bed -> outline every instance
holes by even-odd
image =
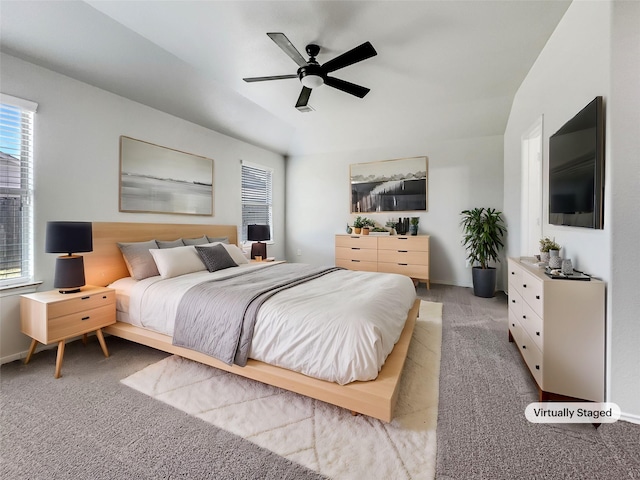
[[[382,369],[376,374],[366,373],[365,380],[353,380],[349,375],[335,378],[316,371],[293,371],[299,368],[281,364],[279,359],[267,356],[274,348],[255,347],[261,338],[266,338],[259,326],[271,324],[260,318],[278,318],[277,311],[289,310],[296,319],[303,318],[300,312],[282,303],[289,296],[294,296],[298,304],[307,303],[300,300],[302,290],[313,291],[325,299],[323,288],[340,291],[331,284],[346,281],[340,275],[361,274],[366,272],[337,271],[274,296],[260,307],[249,358],[243,366],[220,360],[200,351],[174,344],[172,314],[163,319],[162,312],[171,310],[178,300],[167,300],[167,304],[158,304],[156,309],[146,308],[146,317],[140,314],[140,308],[119,308],[120,321],[105,329],[106,333],[200,362],[223,370],[304,395],[388,422],[392,419],[398,392],[398,386],[419,308],[419,300],[403,291],[405,309],[408,313],[399,326],[391,345],[383,348]],[[150,298],[164,298],[161,292],[183,292],[202,281],[199,277],[209,277],[222,273],[222,277],[228,276],[229,272],[195,273],[165,280],[155,277],[132,283],[127,279],[130,275],[117,242],[143,242],[151,239],[167,241],[182,238],[205,236],[218,238],[227,237],[230,244],[237,244],[237,227],[225,225],[111,223],[95,222],[93,226],[93,251],[85,256],[85,269],[88,284],[104,286],[113,284],[123,298],[130,298],[134,304],[156,305],[157,300],[143,300],[139,293],[158,289],[160,296]],[[255,275],[250,270],[276,271],[284,265],[252,264],[240,265],[247,271],[246,275]],[[360,298],[368,288],[353,288],[353,298]],[[324,339],[319,344],[331,346],[335,340]],[[241,268],[233,268],[235,276],[245,275]],[[323,355],[330,357],[331,348],[324,348]],[[393,274],[389,280],[404,282]],[[284,351],[294,348],[289,345],[284,342]],[[387,276],[373,275],[377,279],[387,279]],[[280,331],[276,338],[285,338]],[[389,343],[387,339],[377,343]],[[270,345],[268,339],[263,345]],[[389,308],[397,309],[390,303]],[[132,313],[133,319],[126,317]]]

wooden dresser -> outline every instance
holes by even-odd
[[[419,282],[424,282],[430,289],[429,270],[429,235],[407,236],[383,236],[338,234],[335,238],[335,261],[337,266],[353,270],[404,274]]]
[[[534,264],[514,258],[508,259],[509,342],[515,342],[539,389],[539,401],[559,399],[577,399],[603,402],[605,382],[605,284],[601,281],[593,279],[589,281],[558,279],[552,279]]]

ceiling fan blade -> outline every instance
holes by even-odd
[[[329,73],[377,55],[376,51],[370,42],[366,42],[352,49],[325,63],[322,67],[325,72]]]
[[[291,74],[289,75],[269,76],[261,77],[257,77],[244,78],[242,79],[246,82],[253,82],[266,81],[273,80],[290,79],[297,78],[299,77],[295,74]]]
[[[307,112],[314,110],[308,105],[308,101],[310,97],[312,91],[313,90],[307,87],[303,87],[295,107],[302,112]]]
[[[304,58],[283,33],[267,33],[268,36],[291,58],[301,67],[307,65],[307,62]]]
[[[348,82],[344,80],[339,79],[332,77],[325,77],[325,84],[332,87],[358,97],[362,98],[371,90],[365,87]]]

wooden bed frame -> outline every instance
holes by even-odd
[[[417,298],[409,313],[401,336],[376,379],[368,382],[355,382],[343,385],[317,379],[295,372],[250,359],[245,367],[226,364],[216,359],[196,351],[173,345],[169,336],[121,322],[102,329],[106,333],[202,363],[210,366],[332,404],[388,422],[392,420],[401,376],[421,302]],[[206,234],[210,237],[228,237],[230,243],[237,244],[237,227],[228,225],[166,224],[93,222],[93,252],[84,255],[86,282],[90,285],[104,286],[129,274],[116,242],[136,242],[154,239],[165,240],[199,237]]]

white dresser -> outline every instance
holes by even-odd
[[[508,258],[509,341],[516,343],[539,389],[540,401],[559,399],[580,399],[600,402],[604,401],[605,374],[605,284],[601,281],[593,279],[589,281],[558,279],[553,279],[546,275],[543,270],[532,263],[514,258]]]

